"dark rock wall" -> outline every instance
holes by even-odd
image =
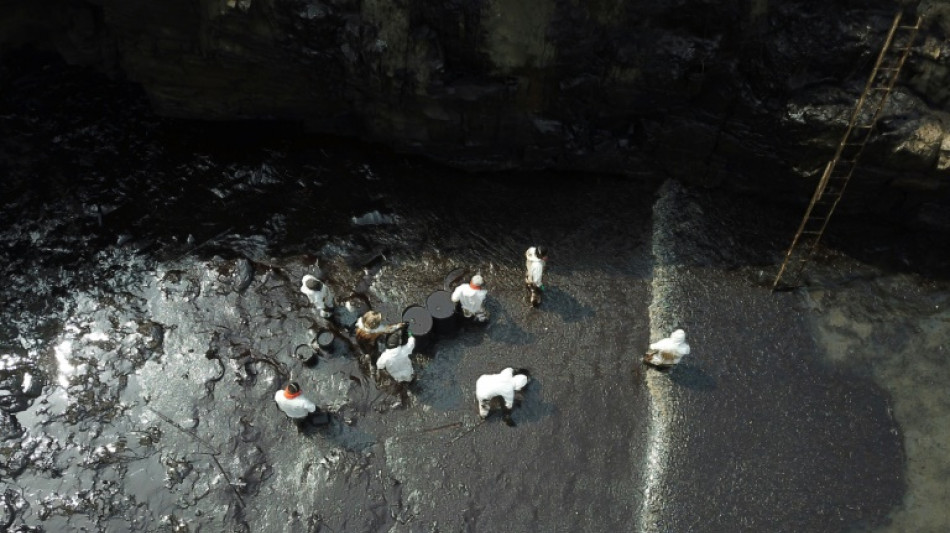
[[[359,137],[470,169],[542,167],[635,175],[657,171],[692,182],[757,189],[764,183],[777,194],[808,192],[832,152],[901,1],[639,0],[164,0],[159,2],[135,0],[0,0],[0,40],[6,48],[27,42],[57,49],[69,62],[93,65],[143,85],[159,114],[214,120],[271,119],[301,121],[313,131]],[[944,193],[950,168],[950,79],[950,9],[937,1],[904,7],[927,14],[926,24],[867,158],[869,182]]]

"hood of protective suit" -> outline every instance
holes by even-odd
[[[528,382],[528,377],[523,374],[518,374],[513,376],[513,383],[515,391],[520,391],[525,387]]]
[[[681,329],[677,329],[670,335],[670,339],[677,343],[681,343],[685,342],[685,332]]]

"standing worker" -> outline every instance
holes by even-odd
[[[476,380],[476,396],[479,414],[482,419],[487,417],[491,408],[492,401],[497,397],[501,397],[504,403],[505,421],[510,425],[514,425],[510,418],[510,413],[514,405],[515,393],[522,390],[528,382],[528,376],[522,373],[517,374],[510,367],[497,374],[483,375]]]
[[[302,395],[302,392],[297,382],[291,382],[284,390],[278,390],[275,394],[275,400],[279,408],[301,428],[313,417],[321,414],[314,403],[306,397]]]
[[[333,294],[328,285],[327,285],[314,276],[310,275],[305,275],[302,279],[301,292],[305,294],[311,303],[319,312],[321,317],[329,319],[332,315],[332,310],[334,305],[333,298]]]
[[[379,370],[385,370],[395,380],[401,383],[408,383],[415,377],[410,356],[415,346],[415,338],[404,329],[387,334],[386,349],[379,358],[376,365]]]
[[[681,329],[677,329],[667,338],[665,338],[650,345],[650,350],[644,357],[644,363],[659,368],[664,369],[669,368],[679,363],[685,355],[690,354],[690,347],[685,340],[685,332]]]
[[[469,283],[460,285],[455,289],[451,296],[451,300],[460,304],[463,314],[467,318],[474,318],[475,321],[482,323],[486,322],[490,316],[484,308],[484,302],[488,292],[483,287],[484,281],[481,275],[476,274],[471,279]]]
[[[378,341],[381,336],[388,334],[408,325],[404,323],[382,327],[382,316],[378,311],[369,310],[356,322],[356,339],[359,347],[363,354],[369,356],[373,365],[375,365],[379,356]]]
[[[530,304],[536,308],[541,302],[541,294],[544,289],[542,278],[547,258],[547,252],[545,248],[539,246],[535,246],[528,249],[525,254],[526,258],[526,276],[525,280],[529,295]]]

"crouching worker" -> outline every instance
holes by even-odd
[[[302,429],[309,423],[319,426],[327,424],[329,421],[327,414],[319,410],[311,400],[304,396],[297,382],[291,382],[286,388],[275,393],[275,400],[279,408],[290,418],[296,423],[298,429]]]
[[[509,425],[515,425],[509,416],[514,406],[515,393],[522,390],[528,382],[528,375],[521,373],[516,374],[512,368],[506,368],[501,373],[481,376],[476,380],[476,395],[479,414],[482,419],[487,417],[492,407],[492,401],[499,396],[503,401],[504,420]]]
[[[651,344],[650,349],[644,357],[644,363],[662,369],[667,369],[679,363],[685,355],[690,354],[690,348],[685,339],[685,332],[681,329],[677,329],[668,337]]]
[[[334,304],[333,299],[333,294],[329,287],[317,278],[311,275],[305,275],[302,279],[301,292],[305,294],[311,303],[318,311],[322,318],[331,318]]]
[[[413,380],[414,373],[410,356],[415,346],[415,338],[411,336],[405,328],[389,334],[386,339],[386,350],[382,353],[377,362],[377,369],[386,371],[396,382],[407,383]]]
[[[452,301],[460,304],[463,315],[467,318],[472,318],[476,321],[482,323],[486,322],[490,316],[484,308],[484,302],[488,291],[483,288],[484,281],[481,275],[476,274],[471,279],[469,283],[459,285],[454,291],[451,296]]]

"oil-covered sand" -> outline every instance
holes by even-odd
[[[772,293],[771,276],[801,213],[755,200],[682,186],[645,173],[641,184],[599,176],[535,174],[467,175],[359,146],[293,135],[275,128],[174,124],[151,117],[136,94],[85,73],[7,64],[3,108],[2,319],[0,323],[0,526],[19,531],[942,531],[950,522],[937,496],[947,492],[946,404],[947,288],[937,269],[894,268],[844,246],[818,259],[806,289]],[[374,379],[354,355],[342,327],[333,351],[308,368],[292,354],[325,324],[298,290],[305,273],[322,272],[340,301],[368,301],[390,321],[443,285],[446,275],[457,268],[484,274],[492,322],[442,335],[414,356],[417,379],[405,395]],[[480,424],[473,396],[476,378],[508,366],[530,369],[532,378],[508,427],[497,415]],[[300,431],[276,408],[272,395],[291,378],[333,415],[330,426]],[[640,366],[646,345],[678,327],[684,328],[693,351],[681,366],[665,373]],[[543,306],[533,310],[523,301],[523,252],[536,243],[551,249]]]

